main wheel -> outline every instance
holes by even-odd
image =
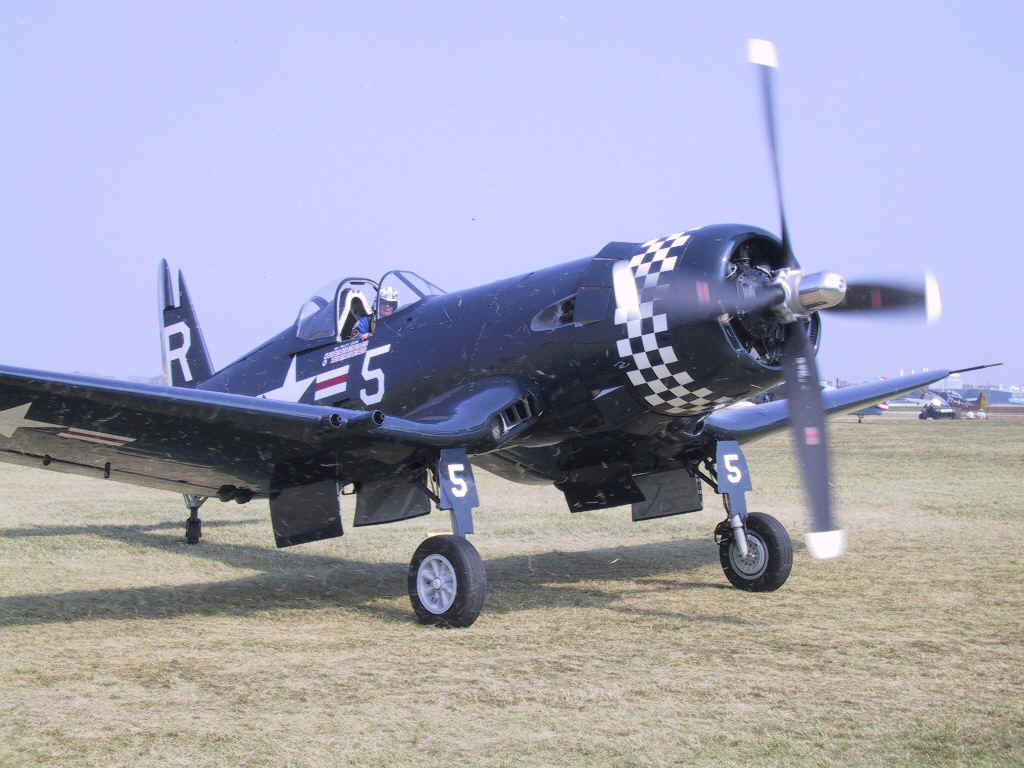
[[[749,513],[746,525],[747,556],[741,556],[735,541],[731,536],[719,541],[720,561],[725,575],[735,587],[749,591],[774,591],[783,585],[791,572],[793,555],[792,545],[789,535],[781,523],[771,516],[760,513]]]
[[[454,627],[469,627],[481,613],[486,592],[486,572],[482,559],[473,545],[463,537],[451,535],[439,535],[424,540],[416,550],[410,563],[408,574],[408,591],[414,610],[420,623]]]

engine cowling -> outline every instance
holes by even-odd
[[[785,336],[783,319],[773,307],[739,312],[716,312],[716,302],[724,298],[730,306],[777,289],[779,270],[798,268],[794,262],[787,263],[779,240],[767,231],[742,225],[716,225],[652,240],[638,246],[633,257],[616,265],[613,278],[616,305],[614,323],[624,332],[615,345],[621,370],[637,396],[654,411],[673,416],[696,416],[712,408],[756,394],[782,381],[782,347]],[[800,320],[816,351],[820,336],[820,319],[816,313]]]

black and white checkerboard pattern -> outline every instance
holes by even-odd
[[[633,362],[625,371],[631,383],[640,389],[642,396],[657,411],[672,415],[698,414],[719,403],[730,401],[728,397],[715,397],[713,391],[705,387],[691,388],[695,381],[679,360],[668,333],[666,313],[657,314],[654,306],[657,302],[656,291],[661,275],[672,271],[691,234],[684,232],[645,242],[630,261],[630,268],[636,281],[639,298],[639,312],[616,307],[614,323],[625,327],[627,337],[616,342],[619,357]]]

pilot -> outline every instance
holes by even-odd
[[[386,286],[380,291],[380,313],[383,318],[389,317],[397,310],[398,304],[398,292],[394,287]],[[361,340],[365,340],[369,338],[372,333],[371,328],[371,319],[368,315],[360,318],[353,332],[353,337],[357,337]]]

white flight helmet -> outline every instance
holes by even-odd
[[[398,304],[398,292],[393,286],[385,286],[380,292],[380,300],[383,302],[392,304],[396,309]]]

